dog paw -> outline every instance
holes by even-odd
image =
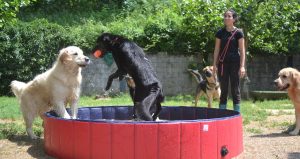
[[[67,114],[66,114],[62,117],[65,119],[71,119],[71,117]]]
[[[294,136],[299,134],[299,130],[295,129],[297,130],[294,130],[288,133],[291,135],[295,135]]]

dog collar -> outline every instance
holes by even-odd
[[[216,83],[209,83],[207,80],[207,86],[205,87],[209,90],[212,90],[213,88],[218,89],[219,87],[220,86]]]

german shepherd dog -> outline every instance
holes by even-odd
[[[118,80],[123,80],[125,78],[127,85],[128,86],[130,95],[133,101],[134,101],[134,91],[136,86],[135,85],[133,78],[128,74],[120,76],[118,74],[114,73],[110,75],[107,82],[106,86],[105,91],[109,90],[112,84],[113,80],[113,79],[118,78],[120,79]]]
[[[213,66],[208,66],[203,69],[204,76],[205,78],[204,80],[198,70],[196,70],[188,69],[188,70],[195,78],[198,83],[196,90],[195,101],[195,106],[197,106],[198,101],[201,96],[205,94],[206,98],[207,98],[208,108],[211,108],[213,99],[215,99],[219,100],[221,92],[219,84],[216,73],[214,76],[212,72]]]
[[[134,94],[135,84],[132,77],[131,76],[127,74],[127,75],[120,77],[119,76],[119,80],[121,80],[125,79],[127,86],[129,90],[129,91],[132,101],[134,101]],[[113,81],[113,77],[112,79],[111,75],[107,82],[106,88],[105,89],[105,93],[102,95],[96,95],[94,99],[99,99],[104,97],[108,97],[109,96],[109,92],[107,92],[110,88]]]
[[[102,33],[96,41],[96,45],[92,51],[94,56],[97,58],[101,58],[105,54],[108,52],[111,52],[118,68],[116,72],[110,75],[107,85],[106,90],[109,89],[111,79],[118,78],[124,78],[128,73],[132,78],[135,84],[134,91],[134,95],[133,99],[134,103],[134,114],[135,120],[155,121],[159,114],[161,110],[161,102],[163,102],[164,98],[162,89],[162,85],[158,78],[154,69],[151,64],[150,60],[147,59],[144,52],[142,48],[135,43],[121,36],[108,33]]]

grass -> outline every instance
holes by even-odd
[[[255,134],[259,134],[263,132],[261,129],[257,128],[250,128],[246,130],[249,132]]]
[[[4,97],[0,97],[0,139],[9,138],[18,135],[25,135],[25,128],[24,124],[17,99],[14,97]],[[293,105],[291,103],[287,98],[282,100],[274,100],[258,101],[254,103],[252,100],[242,101],[241,107],[241,111],[243,118],[243,124],[246,125],[252,121],[256,121],[262,123],[266,120],[269,114],[267,110],[273,109],[280,110],[286,110],[293,109]],[[95,100],[94,97],[90,97],[84,96],[80,98],[79,107],[91,106],[102,106],[125,105],[132,105],[131,97],[127,94],[121,94],[110,98],[102,99]],[[193,95],[179,95],[177,96],[167,96],[164,103],[161,104],[164,106],[193,106]],[[38,118],[35,122],[33,128],[35,133],[40,136],[43,131],[42,124],[42,120]],[[271,123],[271,127],[281,126],[286,126],[292,123],[286,122],[284,123]],[[261,133],[261,130],[258,128],[251,128],[246,131],[257,133]],[[199,102],[201,106],[206,106],[207,104],[206,100],[202,97]],[[231,100],[227,102],[229,106],[228,109],[232,109],[232,102]],[[215,107],[219,104],[215,100],[212,105]]]
[[[21,115],[19,108],[19,105],[17,99],[12,97],[0,97],[0,102],[1,100],[0,107],[0,119],[20,119],[22,118]]]

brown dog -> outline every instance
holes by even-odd
[[[298,135],[300,128],[300,73],[297,69],[291,68],[285,68],[281,70],[280,71],[278,75],[280,77],[274,81],[275,85],[277,86],[279,90],[287,90],[288,94],[288,95],[294,106],[295,110],[296,122],[296,126],[293,131],[290,131],[289,134],[292,135]]]
[[[197,106],[198,101],[200,97],[201,96],[205,94],[205,95],[207,99],[208,107],[211,108],[213,99],[215,99],[219,100],[221,92],[218,80],[217,81],[217,77],[216,73],[214,76],[212,70],[213,70],[213,66],[208,66],[203,69],[203,71],[205,79],[202,79],[202,77],[200,73],[196,70],[194,70],[188,69],[189,72],[194,76],[198,83],[197,90],[196,88],[195,102],[195,106]]]

